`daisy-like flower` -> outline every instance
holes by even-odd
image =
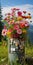
[[[23,11],[24,14],[26,14],[26,11]]]
[[[26,22],[25,27],[29,27],[29,24],[27,23]]]
[[[17,32],[18,34],[22,34],[22,30],[20,29],[18,29]]]
[[[11,29],[10,28],[7,32],[7,37],[9,37],[9,38],[13,37],[13,34],[11,34],[13,30]]]
[[[28,15],[31,15],[29,12]]]
[[[20,16],[18,17],[17,18],[18,21],[20,21],[24,19]]]
[[[2,36],[6,36],[7,33],[7,29],[3,29],[2,32]]]
[[[18,30],[19,29],[19,25],[15,24],[14,26],[14,30]]]
[[[18,11],[17,15],[18,13],[18,16],[22,16],[22,12]]]
[[[23,22],[21,23],[20,24],[20,28],[24,28],[25,27],[25,23]]]
[[[10,29],[8,30],[7,31],[7,35],[12,34],[10,33],[14,30]]]
[[[27,31],[25,30],[21,31],[24,33],[27,33]]]

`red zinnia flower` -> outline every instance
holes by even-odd
[[[21,28],[25,27],[25,23],[23,22],[24,23],[20,23],[20,28]]]
[[[18,11],[17,15],[18,13],[18,16],[22,16],[22,12]]]

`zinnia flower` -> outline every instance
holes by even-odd
[[[18,13],[18,16],[22,16],[22,12],[18,11],[17,15]]]
[[[13,35],[11,34],[12,30],[10,28],[7,32],[7,37],[11,38]]]
[[[28,22],[26,25],[25,23],[25,27],[29,27],[29,26]]]
[[[32,19],[31,18],[30,14],[29,16],[27,16],[28,19]]]
[[[31,15],[29,12],[28,15]]]
[[[26,11],[23,11],[24,14],[26,14]]]
[[[20,21],[24,19],[20,16],[18,17],[17,18],[18,21]]]
[[[25,27],[25,23],[23,22],[21,23],[20,24],[20,28],[24,28]]]
[[[22,30],[20,29],[18,29],[17,32],[18,34],[22,34]]]
[[[27,16],[23,16],[21,17],[27,19]]]
[[[10,29],[7,31],[7,35],[12,34],[10,33],[14,30]]]
[[[14,26],[14,30],[18,30],[19,29],[19,25],[15,24]]]
[[[25,30],[21,31],[24,33],[27,33],[27,31]]]
[[[7,29],[3,29],[2,32],[2,36],[6,36],[7,33]]]

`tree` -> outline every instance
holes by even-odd
[[[3,28],[2,17],[1,6],[1,2],[0,4],[0,43],[1,41],[1,37],[2,37],[1,33]]]

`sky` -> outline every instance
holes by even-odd
[[[27,12],[30,12],[32,17],[32,24],[33,22],[33,0],[0,0],[2,8],[2,13],[4,18],[5,16],[5,14],[9,12],[11,12],[11,8],[14,7],[20,8],[22,11],[25,10],[27,10]]]
[[[6,6],[14,6],[18,5],[29,4],[33,5],[33,0],[1,0],[1,3],[3,7]]]

